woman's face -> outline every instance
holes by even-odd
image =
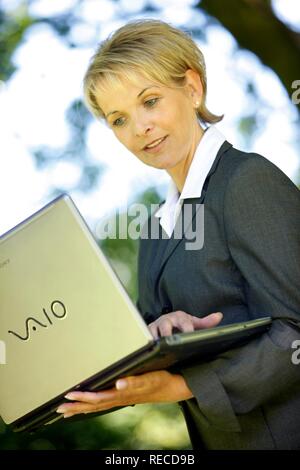
[[[201,99],[197,90],[197,78],[194,71],[189,71],[185,88],[171,88],[145,78],[141,75],[137,76],[137,80],[130,82],[126,80],[110,88],[100,88],[96,96],[97,101],[104,113],[108,124],[120,142],[141,161],[150,166],[157,168],[169,170],[174,169],[179,165],[185,165],[185,161],[193,154],[198,142],[200,128],[195,111],[195,102]]]

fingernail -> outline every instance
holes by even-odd
[[[65,407],[61,406],[55,411],[58,413],[64,413],[65,409],[66,411]]]
[[[75,395],[71,394],[73,393],[69,393],[63,397],[69,400],[74,400],[75,399]]]
[[[219,317],[223,317],[223,314],[220,312],[215,312],[214,315],[217,315]]]
[[[124,380],[118,380],[116,383],[116,388],[119,390],[125,389],[127,386],[127,382]]]

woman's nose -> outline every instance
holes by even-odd
[[[138,116],[134,122],[134,135],[138,137],[146,135],[153,129],[153,123],[151,122],[150,121],[148,117],[144,116]]]
[[[149,126],[142,126],[144,127],[140,127],[136,129],[136,131],[135,135],[138,137],[140,137],[146,135],[151,131],[151,127]]]

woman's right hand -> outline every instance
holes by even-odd
[[[173,327],[182,332],[191,332],[198,329],[202,329],[215,327],[219,324],[223,317],[223,314],[220,312],[213,313],[201,318],[191,315],[183,311],[176,311],[161,315],[158,319],[148,325],[148,327],[154,338],[156,339],[161,336],[169,336],[173,334]]]

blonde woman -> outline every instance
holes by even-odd
[[[160,238],[141,237],[139,256],[139,309],[154,336],[171,334],[173,328],[186,331],[229,323],[272,315],[273,323],[270,331],[242,346],[222,354],[208,362],[181,368],[177,374],[162,370],[118,380],[115,388],[96,393],[76,392],[68,396],[71,401],[58,409],[67,417],[77,414],[99,412],[117,407],[142,403],[178,402],[182,408],[194,449],[300,449],[300,368],[292,360],[292,344],[300,338],[300,195],[298,189],[277,167],[260,155],[242,152],[234,148],[214,125],[223,118],[210,113],[206,105],[207,82],[203,55],[189,35],[161,21],[141,20],[126,24],[101,44],[91,61],[84,80],[86,103],[93,114],[107,123],[119,141],[146,165],[167,171],[170,177],[170,185],[166,200],[150,218],[145,226],[158,223]],[[195,249],[187,249],[185,237],[173,236],[181,213],[188,204],[196,210],[204,203],[204,245]]]

